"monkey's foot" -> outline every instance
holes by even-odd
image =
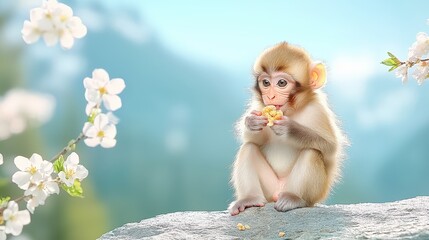
[[[231,215],[233,216],[239,214],[239,213],[244,211],[246,208],[255,207],[262,207],[265,205],[266,201],[263,197],[248,197],[250,198],[246,198],[232,202],[229,207],[228,209]]]
[[[292,193],[287,192],[283,192],[278,195],[278,199],[275,204],[274,207],[277,211],[283,212],[291,210],[297,208],[305,207],[307,205],[305,201],[301,198]]]

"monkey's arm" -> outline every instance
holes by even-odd
[[[289,120],[288,127],[288,134],[289,138],[293,143],[302,148],[312,148],[320,151],[324,155],[333,153],[336,149],[336,145],[334,140],[334,136],[327,133],[326,134],[322,134],[305,126],[304,126],[293,120]]]
[[[331,134],[332,130],[324,131],[324,134],[301,124],[289,118],[285,117],[281,120],[275,121],[272,130],[278,135],[286,138],[287,141],[292,144],[299,148],[311,148],[320,151],[323,155],[327,155],[333,153],[336,149],[336,145],[335,138],[333,134]]]
[[[237,130],[241,136],[242,143],[249,142],[254,143],[260,146],[266,143],[267,139],[267,133],[264,127],[267,125],[268,121],[266,117],[262,116],[260,112],[256,111],[253,111],[249,114],[245,114],[239,122],[237,126]]]
[[[259,146],[260,146],[264,145],[267,141],[267,134],[265,130],[254,131],[247,129],[246,128],[243,132],[242,137],[243,142],[249,142],[254,143]]]

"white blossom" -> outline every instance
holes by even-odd
[[[424,81],[429,75],[429,64],[426,62],[420,62],[415,68],[415,69],[412,76],[416,79],[419,85],[421,85]]]
[[[46,198],[50,195],[54,193],[59,194],[59,188],[58,183],[53,180],[50,176],[45,176],[41,181],[32,183],[29,188],[25,191],[24,195],[27,196],[31,196],[27,203],[27,209],[32,213],[34,213],[35,206],[36,207],[40,205],[44,205]]]
[[[94,147],[100,145],[105,148],[110,148],[116,146],[116,141],[115,137],[117,132],[115,125],[109,122],[109,117],[105,114],[102,113],[96,116],[93,123],[86,122],[83,128],[83,132],[86,137],[84,141],[86,145],[90,147]]]
[[[416,40],[409,49],[408,56],[409,61],[415,62],[418,59],[425,55],[429,52],[429,37],[426,33],[422,32],[419,32],[416,37]]]
[[[15,157],[14,162],[17,167],[20,171],[16,172],[12,177],[12,181],[18,185],[22,190],[27,190],[32,182],[36,184],[41,182],[46,176],[50,176],[53,171],[52,163],[42,159],[42,157],[35,152],[30,158],[30,159],[20,156]]]
[[[0,240],[6,240],[7,238],[5,231],[5,227],[4,226],[0,226]]]
[[[27,202],[27,206],[26,206],[29,211],[33,214],[34,214],[35,208],[39,206],[40,205],[44,205],[46,198],[43,199],[39,196],[32,196]]]
[[[0,165],[4,164],[3,163],[3,156],[0,152]]]
[[[26,225],[30,223],[30,214],[27,210],[23,210],[19,211],[17,202],[12,201],[8,203],[8,207],[3,211],[3,218],[6,222],[5,227],[5,233],[14,235],[15,236],[19,235],[22,231],[23,225]]]
[[[43,124],[51,118],[55,105],[55,100],[51,95],[36,93],[21,89],[12,89],[6,93],[4,97],[0,99],[0,140],[5,140],[14,134],[18,134],[24,131],[29,124]]]
[[[81,38],[85,36],[88,30],[79,17],[73,16],[73,10],[68,6],[62,3],[58,3],[57,0],[48,0],[43,2],[42,7],[35,8],[30,11],[30,21],[26,20],[22,30],[22,35],[23,39],[28,45],[38,41],[38,39],[42,36],[47,46],[54,46],[59,40],[62,48],[70,49],[74,43],[74,38]]]
[[[74,152],[72,152],[67,158],[65,162],[64,163],[64,171],[61,171],[58,175],[60,179],[63,183],[69,187],[73,186],[73,185],[76,179],[77,180],[81,181],[88,176],[88,171],[83,165],[79,165],[79,156]]]
[[[84,79],[84,87],[86,88],[85,95],[86,100],[93,105],[98,104],[103,103],[107,110],[114,111],[122,107],[122,103],[120,97],[116,95],[122,92],[125,87],[124,79],[119,78],[115,78],[110,80],[108,73],[103,69],[95,69],[92,74],[92,78],[88,78],[88,77]]]
[[[397,78],[401,78],[402,82],[402,83],[406,83],[408,80],[408,66],[406,64],[402,64],[404,65],[399,66],[396,70],[395,74]]]

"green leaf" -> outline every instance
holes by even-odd
[[[392,66],[388,71],[390,72],[399,67],[401,65],[395,65],[397,66]]]
[[[396,56],[389,52],[388,51],[388,55],[392,58],[390,59],[394,59],[392,60],[396,62],[394,63],[400,64],[401,62]]]
[[[386,59],[380,63],[388,66],[395,66],[399,65],[396,61],[391,58],[387,58],[389,59]]]
[[[392,59],[396,62],[400,62],[398,58],[394,55],[392,53],[388,52],[388,54],[390,57]]]
[[[391,52],[387,52],[390,58],[388,58],[380,63],[388,66],[392,66],[393,67],[388,70],[391,71],[395,69],[401,65],[402,64],[400,60],[393,54]]]
[[[62,155],[60,155],[58,159],[53,163],[53,167],[55,172],[58,173],[62,171],[64,171],[64,156]]]
[[[2,207],[2,206],[7,204],[10,200],[12,198],[8,197],[2,197],[4,198],[0,198],[0,207]]]
[[[100,109],[97,107],[96,107],[92,109],[88,117],[88,122],[93,124],[96,116],[100,113]]]
[[[83,197],[83,189],[82,189],[80,181],[76,179],[73,185],[74,186],[69,187],[63,183],[61,187],[71,196],[74,197]]]
[[[4,198],[0,198],[0,205],[4,203],[9,202],[9,200],[12,198],[8,197],[2,197]]]

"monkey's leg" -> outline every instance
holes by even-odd
[[[258,146],[252,143],[246,143],[241,146],[239,151],[233,168],[232,181],[235,189],[236,201],[232,202],[228,208],[232,216],[235,215],[250,207],[263,207],[267,201],[267,199],[264,194],[265,191],[268,197],[272,195],[278,185],[278,181],[277,177],[261,152]]]
[[[329,186],[322,156],[318,151],[310,149],[305,149],[300,154],[291,172],[283,186],[283,188],[278,196],[278,199],[275,205],[275,209],[279,211],[286,211],[297,208],[311,206],[325,198],[328,192]]]

